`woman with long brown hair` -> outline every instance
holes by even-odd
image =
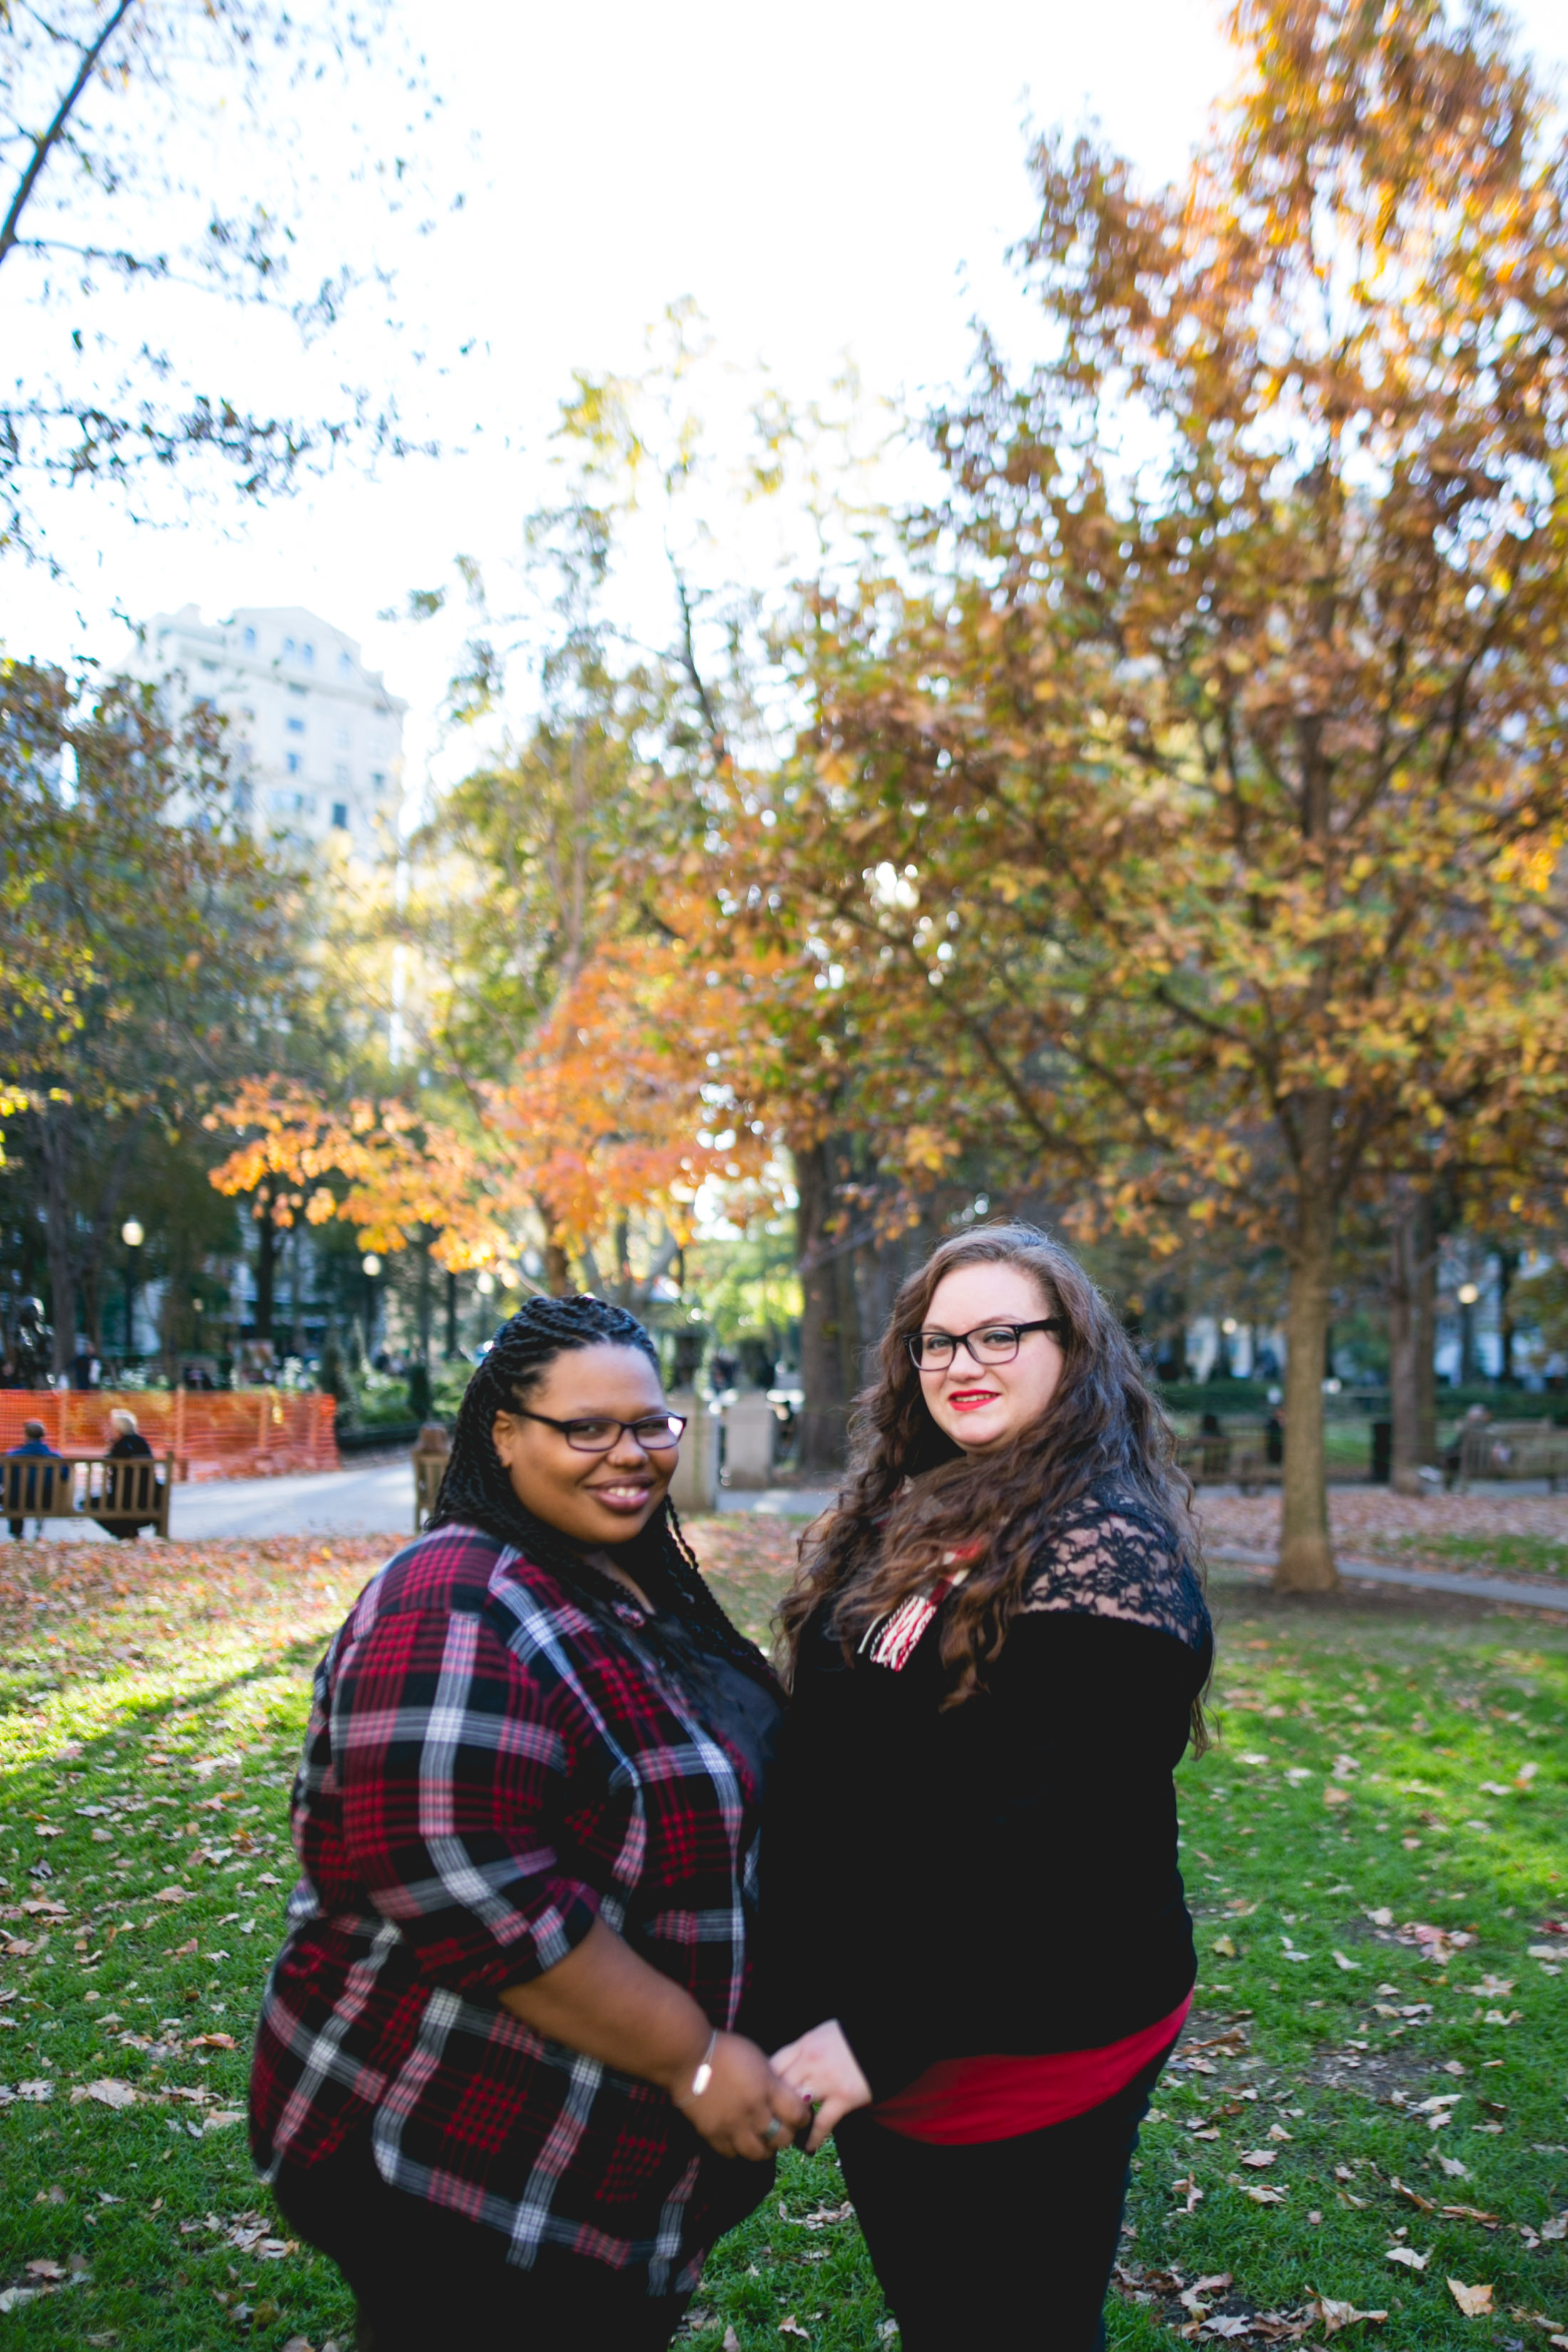
[[[1183,1482],[1134,1352],[1107,1304],[1068,1252],[1032,1227],[1001,1224],[945,1242],[903,1286],[859,1413],[853,1468],[838,1508],[817,1530],[781,1616],[793,1697],[765,1830],[764,1938],[777,2072],[818,2107],[811,2146],[836,2130],[845,2178],[907,2352],[946,2352],[977,2342],[1085,2352],[1104,2342],[1101,2315],[1140,2121],[1189,2007],[1196,1963],[1179,1870],[1173,1770],[1201,1720],[1214,1644]]]

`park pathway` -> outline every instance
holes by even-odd
[[[1556,1584],[1547,1577],[1527,1581],[1483,1575],[1404,1567],[1337,1556],[1341,1576],[1347,1580],[1415,1589],[1456,1596],[1473,1597],[1511,1605],[1523,1605],[1568,1613],[1568,1578]],[[1205,1557],[1217,1563],[1271,1572],[1276,1563],[1270,1558],[1229,1547],[1209,1549]]]
[[[414,1482],[407,1454],[360,1463],[346,1470],[176,1485],[171,1503],[170,1534],[176,1541],[233,1540],[307,1535],[410,1537],[414,1530]],[[814,1517],[836,1499],[827,1492],[773,1489],[757,1493],[721,1492],[720,1510],[797,1518]],[[94,1521],[49,1521],[47,1531],[49,1540],[102,1540],[102,1532]]]

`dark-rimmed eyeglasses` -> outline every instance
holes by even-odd
[[[605,1417],[560,1420],[513,1406],[517,1417],[532,1419],[556,1429],[574,1450],[592,1454],[611,1452],[624,1435],[630,1433],[644,1451],[656,1452],[677,1447],[687,1424],[687,1416],[668,1412],[645,1416],[630,1423]]]
[[[939,1370],[951,1365],[959,1348],[964,1349],[976,1365],[1006,1363],[1016,1358],[1023,1334],[1042,1329],[1063,1342],[1068,1335],[1068,1325],[1060,1318],[1053,1318],[1020,1323],[992,1322],[958,1335],[934,1329],[921,1330],[910,1336],[907,1343],[912,1362],[920,1370]]]

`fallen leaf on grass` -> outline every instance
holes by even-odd
[[[809,2341],[807,2331],[798,2321],[794,2315],[790,2315],[779,2323],[779,2333]]]
[[[37,2288],[14,2287],[0,2291],[0,2315],[8,2314],[13,2310],[37,2298],[42,2291]]]
[[[244,2110],[218,2110],[204,2118],[203,2129],[207,2132],[231,2126],[244,2120]]]
[[[53,2082],[46,2078],[38,2078],[17,2083],[15,2095],[19,2098],[41,2104],[52,2097],[55,2088]]]
[[[1243,2154],[1239,2161],[1249,2168],[1263,2169],[1273,2166],[1277,2160],[1277,2149],[1258,2149]]]
[[[1449,2276],[1447,2283],[1457,2305],[1465,2315],[1471,2318],[1489,2315],[1493,2308],[1493,2286],[1489,2284],[1468,2284]]]
[[[28,2273],[40,2279],[56,2280],[64,2278],[67,2274],[66,2266],[52,2259],[40,2257],[29,2260],[24,2266]]]
[[[1267,2205],[1279,2204],[1286,2201],[1286,2191],[1282,2189],[1267,2186],[1255,2186],[1245,2189],[1244,2193],[1250,2201]]]
[[[1418,2273],[1426,2269],[1431,2253],[1422,2254],[1408,2246],[1395,2245],[1385,2249],[1385,2259]]]
[[[75,2087],[71,2094],[72,2105],[89,2098],[112,2109],[123,2109],[138,2104],[140,2095],[130,2083],[116,2078],[101,2078],[89,2084]]]
[[[1215,1956],[1226,1958],[1237,1958],[1237,1948],[1232,1937],[1228,1935],[1221,1935],[1214,1939],[1210,1948]]]
[[[1568,2210],[1541,2225],[1540,2236],[1543,2242],[1563,2242],[1568,2238]]]
[[[237,2046],[234,2036],[222,2032],[208,2032],[193,2037],[188,2046],[193,2049],[216,2049],[232,2051]]]
[[[1340,1970],[1347,1972],[1359,1972],[1363,1965],[1351,1959],[1341,1951],[1336,1948],[1332,1950],[1331,1956]]]
[[[1349,2301],[1321,2296],[1309,2308],[1310,2315],[1318,2319],[1322,2326],[1325,2336],[1331,2337],[1349,2326],[1362,2323],[1384,2324],[1388,2316],[1386,2310],[1361,2310]]]
[[[739,2337],[732,2325],[726,2327],[721,2352],[742,2352]]]

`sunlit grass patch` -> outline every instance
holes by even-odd
[[[1568,1628],[1278,1609],[1222,1586],[1221,1743],[1181,1773],[1187,1875],[1200,1925],[1200,2014],[1143,2138],[1110,2333],[1117,2347],[1323,2340],[1322,2300],[1390,2314],[1375,2335],[1389,2348],[1548,2343],[1568,2319],[1561,2219],[1568,2208],[1568,2011],[1550,1927],[1568,1912],[1563,1730],[1568,1724]],[[19,1547],[1,1556],[0,2084],[0,2349],[107,2344],[132,2352],[350,2343],[348,2303],[330,2266],[291,2243],[250,2174],[240,2120],[254,2012],[292,1873],[285,1810],[315,1658],[384,1547],[306,1540],[249,1547]],[[707,2352],[800,2344],[864,2352],[885,2342],[886,2315],[831,2156],[785,2158],[767,2204],[716,2252],[686,2334]],[[693,1530],[731,1607],[760,1633],[794,1555],[795,1528],[732,1519]],[[1466,2318],[1447,2283],[1493,2288],[1494,2318]]]

